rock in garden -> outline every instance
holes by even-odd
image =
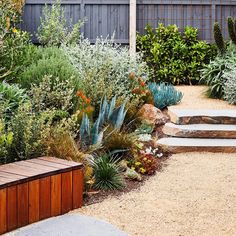
[[[141,120],[158,126],[161,125],[165,124],[168,120],[168,117],[162,113],[163,112],[154,106],[150,104],[146,104],[144,105],[143,105],[139,112],[139,116]]]

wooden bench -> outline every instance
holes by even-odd
[[[0,234],[4,233],[37,221],[69,212],[70,210],[78,208],[82,206],[83,196],[83,165],[79,163],[64,160],[51,157],[41,157],[39,158],[17,162],[4,165],[0,165]]]

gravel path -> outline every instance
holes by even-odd
[[[197,236],[201,235],[212,236],[236,235],[236,154],[188,153],[173,155],[167,162],[168,166],[144,183],[142,187],[118,197],[111,197],[106,199],[100,203],[84,207],[76,212],[83,214],[96,217],[110,222],[131,235],[146,236],[166,236],[171,235],[182,236],[186,235]],[[207,99],[200,93],[206,88],[202,86],[194,87],[179,86],[178,89],[185,93],[183,101],[177,107],[185,109],[236,109],[236,106],[231,106],[222,101]]]
[[[212,99],[205,97],[204,93],[208,87],[204,86],[176,86],[176,89],[182,91],[184,94],[183,101],[182,99],[181,103],[176,106],[172,106],[175,108],[184,109],[236,109],[236,106],[230,105],[228,104],[224,101],[217,99]]]
[[[195,153],[173,155],[167,162],[168,166],[160,173],[158,173],[147,181],[140,189],[132,191],[117,198],[115,197],[109,198],[100,203],[84,207],[78,211],[81,213],[87,215],[96,217],[110,222],[131,235],[146,236],[189,235],[194,236],[205,235],[210,236],[235,235],[236,233],[236,164],[236,154],[230,154],[225,155],[204,153],[201,154]]]

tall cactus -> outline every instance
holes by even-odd
[[[236,43],[236,36],[235,25],[235,21],[233,17],[228,17],[227,21],[228,27],[228,31],[230,38],[235,45]]]
[[[224,55],[225,53],[225,44],[223,36],[221,30],[220,26],[218,22],[215,22],[214,27],[214,36],[215,42],[218,48],[220,53],[222,54],[220,55]]]

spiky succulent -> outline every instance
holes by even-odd
[[[105,124],[109,124],[110,123],[115,129],[120,130],[121,127],[124,121],[124,120],[127,110],[125,110],[125,103],[121,104],[119,107],[115,108],[116,102],[116,97],[113,97],[110,103],[108,102],[106,97],[104,97],[104,98],[101,102],[99,114],[97,119],[95,122],[92,127],[91,127],[89,119],[87,115],[86,114],[83,116],[80,128],[80,138],[83,143],[88,144],[96,145],[101,143],[103,138],[103,133]]]
[[[183,93],[176,90],[173,85],[171,85],[164,83],[158,83],[160,84],[153,83],[149,83],[148,86],[153,96],[154,104],[157,108],[162,109],[166,108],[166,107],[171,105],[175,105],[180,102],[183,97]]]

